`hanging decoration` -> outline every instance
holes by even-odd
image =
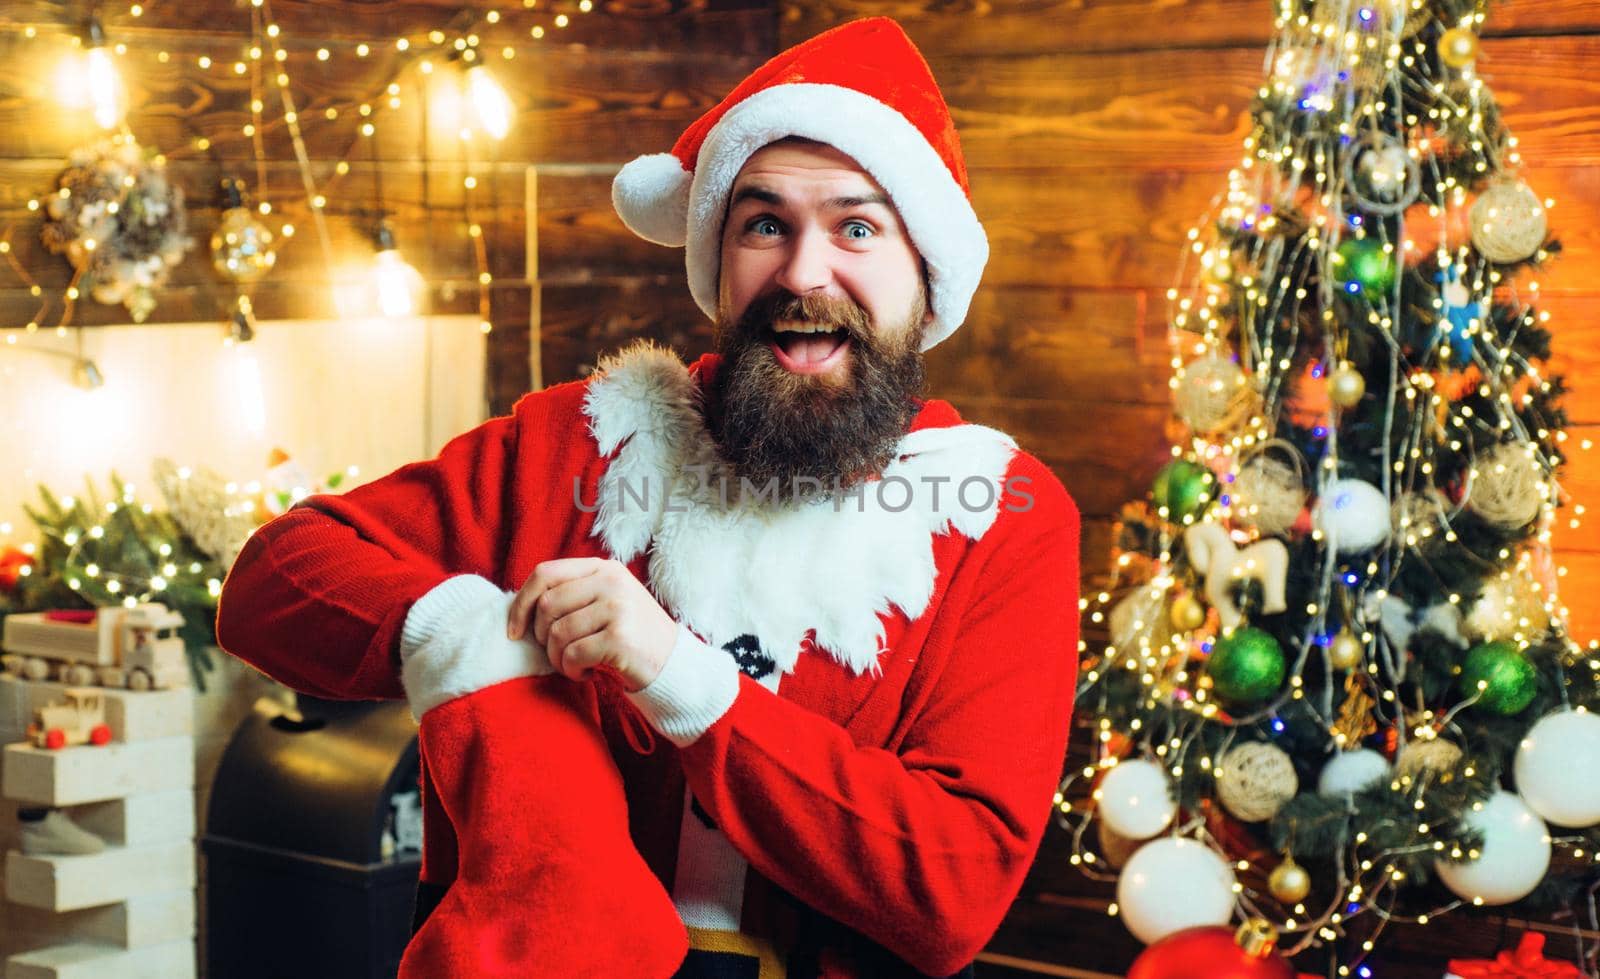
[[[1217,640],[1205,664],[1205,675],[1210,679],[1214,691],[1225,701],[1241,707],[1252,707],[1274,696],[1283,684],[1287,668],[1283,652],[1277,640],[1269,633],[1261,629],[1245,626],[1226,633]]]
[[[1287,440],[1277,439],[1264,444],[1249,454],[1241,464],[1230,487],[1233,520],[1266,536],[1285,534],[1292,528],[1304,507],[1308,494],[1304,480],[1304,460]]]
[[[75,290],[85,288],[97,302],[125,305],[135,322],[143,322],[156,305],[155,293],[194,242],[187,234],[187,217],[182,189],[168,179],[164,159],[147,153],[129,136],[118,136],[75,151],[46,206],[50,219],[43,228],[42,239],[51,251],[66,256],[78,274]]]
[[[1497,182],[1484,191],[1473,205],[1469,214],[1473,245],[1490,261],[1505,264],[1523,261],[1533,256],[1543,243],[1547,233],[1547,217],[1544,204],[1529,186],[1512,178]]]
[[[1184,543],[1190,564],[1204,578],[1206,601],[1218,611],[1223,629],[1231,629],[1244,621],[1245,615],[1235,598],[1234,589],[1243,579],[1259,580],[1262,585],[1261,613],[1273,614],[1286,609],[1285,584],[1288,568],[1288,551],[1283,542],[1275,539],[1264,539],[1243,548],[1237,547],[1224,527],[1208,521],[1189,526],[1184,533]]]
[[[1215,351],[1184,366],[1177,377],[1175,409],[1180,418],[1196,432],[1212,433],[1237,427],[1247,421],[1257,408],[1257,398],[1243,369],[1231,359]]]
[[[1529,895],[1543,878],[1550,865],[1552,849],[1546,825],[1516,794],[1498,790],[1486,802],[1474,804],[1464,817],[1465,826],[1481,835],[1482,845],[1466,851],[1458,847],[1436,862],[1435,869],[1442,883],[1462,899],[1488,905],[1508,904]]]
[[[1237,929],[1221,926],[1199,927],[1176,933],[1145,950],[1127,973],[1127,979],[1191,979],[1202,968],[1207,979],[1294,979],[1296,972],[1276,949],[1277,933],[1269,923],[1256,918]]]
[[[1229,813],[1244,822],[1259,822],[1271,819],[1298,791],[1298,780],[1292,759],[1278,747],[1262,742],[1246,742],[1230,748],[1224,756],[1216,772],[1218,800]]]
[[[257,217],[254,209],[246,205],[244,182],[237,179],[229,178],[222,181],[222,213],[210,240],[210,246],[214,268],[225,281],[238,285],[251,284],[263,278],[276,263],[275,236],[272,230]]]
[[[1188,838],[1164,837],[1145,844],[1130,857],[1118,879],[1117,900],[1121,920],[1134,936],[1148,945],[1188,928],[1223,925],[1231,918],[1235,902],[1233,871],[1225,860],[1207,845]]]
[[[1520,742],[1514,759],[1514,775],[1519,794],[1528,807],[1549,823],[1565,827],[1586,828],[1600,824],[1600,748],[1600,717],[1593,713],[1567,709],[1550,714],[1537,721]]]

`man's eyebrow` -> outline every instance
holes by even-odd
[[[785,202],[782,196],[769,188],[753,184],[748,184],[735,191],[729,205],[730,210],[746,199],[754,199],[773,206],[783,206]],[[824,208],[832,210],[843,210],[873,204],[893,206],[887,196],[877,191],[863,195],[835,197],[824,202]]]

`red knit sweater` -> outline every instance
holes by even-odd
[[[607,469],[676,458],[705,439],[695,401],[718,361],[707,355],[684,372],[645,352],[590,379],[527,395],[512,410],[451,441],[438,456],[337,496],[314,496],[253,535],[223,585],[217,625],[219,645],[293,688],[327,698],[380,699],[405,697],[397,674],[402,630],[417,601],[454,576],[472,574],[514,591],[540,561],[560,557],[618,557],[702,640],[733,653],[766,646],[766,666],[738,675],[735,695],[692,724],[665,725],[674,703],[649,703],[602,676],[593,681],[595,702],[627,787],[633,842],[682,908],[685,789],[744,864],[732,897],[740,930],[794,948],[789,976],[948,975],[969,963],[997,929],[1038,849],[1063,761],[1076,678],[1079,519],[1070,496],[1045,466],[991,430],[966,425],[944,401],[924,402],[903,445],[909,458],[955,469],[932,533],[908,517],[877,514],[828,537],[839,518],[798,528],[778,554],[741,546],[772,530],[757,517],[668,535],[660,515],[635,518],[595,509]],[[983,519],[953,504],[963,468],[997,457],[1008,487]],[[761,609],[722,592],[729,583],[794,607]],[[791,649],[784,628],[814,612],[815,621]],[[861,622],[875,626],[877,648],[861,647]],[[670,737],[651,739],[645,717]]]

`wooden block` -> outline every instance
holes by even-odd
[[[195,849],[191,842],[139,848],[110,847],[98,854],[73,856],[30,856],[14,850],[6,855],[6,893],[9,900],[32,907],[61,911],[102,906],[120,902],[136,896],[178,891],[193,887],[195,878]]]
[[[195,793],[188,788],[170,791],[140,794],[117,800],[90,804],[74,809],[70,815],[79,826],[99,836],[111,845],[137,847],[193,840],[195,836]]]
[[[56,946],[11,956],[7,961],[5,979],[104,979],[113,975],[119,979],[194,979],[196,972],[196,956],[192,939],[132,950],[124,950],[111,946],[88,943],[76,943]]]
[[[15,800],[43,805],[66,806],[193,787],[193,738],[185,736],[98,746],[77,746],[56,750],[40,749],[28,744],[13,744],[5,746],[3,780],[0,784],[0,794]]]
[[[81,936],[128,949],[143,948],[194,939],[196,932],[196,902],[194,889],[185,889],[159,894],[148,894],[131,897],[125,902],[85,912]]]
[[[188,687],[174,689],[139,692],[112,688],[97,688],[104,696],[106,704],[106,723],[111,727],[114,741],[140,741],[180,736],[194,733],[194,692]],[[0,712],[15,701],[16,721],[13,725],[0,713],[0,727],[14,726],[25,730],[35,710],[59,699],[68,685],[50,682],[27,681],[10,676],[0,676],[0,698]]]

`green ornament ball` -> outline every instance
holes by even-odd
[[[1339,281],[1347,286],[1354,283],[1366,292],[1386,293],[1394,286],[1398,272],[1396,255],[1392,252],[1385,253],[1383,243],[1374,238],[1347,239],[1338,246],[1334,262]]]
[[[1244,626],[1225,634],[1216,641],[1206,662],[1205,672],[1211,678],[1213,691],[1225,701],[1240,705],[1259,703],[1273,696],[1282,687],[1286,672],[1285,656],[1277,640],[1270,634],[1258,628]]]
[[[1464,660],[1459,681],[1459,690],[1465,698],[1478,694],[1480,682],[1484,686],[1474,707],[1504,716],[1516,715],[1528,707],[1537,694],[1537,670],[1526,654],[1512,641],[1499,640],[1480,644],[1471,649]]]
[[[1168,519],[1176,522],[1183,522],[1184,518],[1197,516],[1211,497],[1215,484],[1215,477],[1205,466],[1186,460],[1178,459],[1168,463],[1159,470],[1152,484],[1152,499],[1157,508],[1166,508]]]

